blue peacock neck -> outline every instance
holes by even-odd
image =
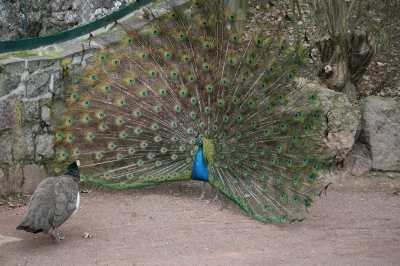
[[[204,146],[200,145],[195,157],[194,163],[192,171],[191,179],[196,180],[207,182],[208,182],[208,171],[206,162],[204,161],[203,152],[203,147]]]
[[[198,134],[196,141],[196,146],[199,148],[195,156],[194,163],[192,171],[191,179],[201,181],[208,182],[209,178],[208,167],[214,164],[214,141],[211,139],[204,138]]]

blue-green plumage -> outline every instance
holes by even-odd
[[[208,182],[208,171],[206,162],[204,160],[203,152],[203,148],[199,139],[197,139],[196,144],[197,144],[199,148],[195,156],[195,157],[192,170],[191,179],[201,181]]]
[[[319,145],[325,137],[325,123],[320,117],[317,89],[296,83],[296,75],[301,73],[307,52],[300,43],[289,43],[294,40],[285,34],[290,31],[282,29],[290,24],[277,25],[275,20],[270,28],[265,22],[268,33],[264,34],[262,29],[244,34],[239,30],[243,24],[228,8],[225,0],[204,0],[199,7],[187,12],[187,8],[173,7],[169,14],[163,16],[149,12],[149,24],[142,29],[130,28],[136,22],[116,26],[128,35],[115,44],[108,45],[99,56],[88,61],[86,72],[72,81],[67,102],[68,109],[63,118],[63,123],[57,128],[55,168],[62,169],[71,156],[80,156],[81,161],[85,163],[80,169],[86,181],[113,188],[130,188],[176,180],[197,180],[207,182],[257,219],[280,222],[283,216],[291,220],[302,217],[309,204],[306,200],[310,198],[320,186],[318,169],[312,165],[321,165],[326,156],[320,153]]]

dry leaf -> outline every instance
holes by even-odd
[[[90,239],[93,237],[89,234],[91,233],[85,232],[84,231],[83,236],[85,239]]]

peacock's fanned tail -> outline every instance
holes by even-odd
[[[118,25],[127,35],[116,44],[107,46],[70,88],[67,111],[62,118],[62,124],[56,129],[57,155],[55,162],[60,167],[72,157],[79,157],[82,163],[80,170],[83,179],[112,188],[133,188],[166,181],[187,180],[191,178],[194,161],[198,149],[196,139],[202,139],[201,151],[208,170],[208,182],[250,214],[262,221],[283,222],[303,218],[303,213],[311,203],[311,198],[321,184],[320,177],[325,158],[318,152],[319,137],[323,122],[320,114],[317,90],[304,87],[298,76],[307,58],[301,44],[290,45],[284,29],[278,29],[273,36],[260,29],[247,40],[242,33],[239,20],[234,13],[228,12],[221,1],[207,1],[189,12],[174,6],[168,14],[157,16],[149,10],[147,14],[151,19],[147,26],[139,30],[131,28],[125,24]]]

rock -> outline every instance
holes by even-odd
[[[16,58],[8,58],[6,59],[0,60],[0,64],[4,65],[5,69],[5,72],[9,74],[22,74],[25,70],[25,60]]]
[[[362,100],[360,107],[361,107],[362,122],[362,131],[360,135],[360,140],[368,146],[371,150],[372,168],[373,170],[394,171],[400,171],[400,104],[393,99],[389,98],[384,98],[376,96],[370,96]]]
[[[355,139],[356,130],[359,123],[357,116],[357,114],[345,95],[328,89],[324,87],[320,87],[318,91],[318,97],[324,116],[320,119],[326,119],[327,121],[324,143],[322,145],[327,149],[324,153],[334,156],[334,162],[339,162],[345,159],[346,156],[353,146]]]
[[[306,149],[309,154],[316,158],[318,157],[325,160],[328,163],[334,163],[341,162],[346,156],[351,149],[355,141],[355,136],[358,123],[359,124],[356,111],[353,108],[346,96],[342,93],[337,92],[328,89],[323,85],[315,81],[311,82],[305,79],[299,79],[297,84],[303,88],[296,98],[283,107],[281,111],[292,108],[292,104],[296,106],[302,106],[315,105],[319,107],[316,119],[320,119],[321,122],[318,127],[313,128],[313,134],[307,135],[307,141],[303,141],[299,149]],[[313,94],[314,99],[311,103],[310,98]],[[317,144],[307,145],[312,142]]]
[[[51,112],[50,108],[49,107],[44,105],[44,106],[41,107],[41,117],[42,121],[43,121],[48,125],[50,124]]]
[[[0,101],[0,129],[3,130],[8,128],[12,128],[18,125],[18,124],[20,120],[21,113],[20,106],[19,102],[17,105],[17,95],[13,94]]]
[[[43,134],[45,135],[38,135],[36,138],[36,160],[38,160],[39,156],[43,156],[45,158],[52,158],[54,155],[54,147],[53,136],[48,134]]]
[[[6,194],[7,194],[7,192],[5,186],[5,175],[2,169],[0,167],[0,197]]]
[[[65,99],[65,88],[64,86],[65,84],[62,78],[62,72],[60,69],[59,71],[55,71],[51,73],[49,87],[50,91],[59,99]]]
[[[25,126],[21,128],[20,127],[14,128],[12,138],[13,136],[12,147],[12,152],[14,160],[22,160],[20,159],[33,160],[34,158],[34,141],[33,130],[31,126]]]
[[[39,105],[38,101],[26,101],[26,100],[21,102],[22,120],[22,124],[25,124],[29,122],[37,121],[39,117]]]
[[[8,178],[6,178],[5,186],[6,190],[6,193],[8,193],[19,190],[19,189],[23,183],[23,179],[22,168],[20,164],[16,164],[16,165],[10,167],[9,169],[9,173]]]
[[[0,156],[0,163],[4,164],[8,164],[12,162],[12,153],[13,137],[10,135],[3,135],[1,136],[0,147],[0,151],[1,149]]]
[[[38,73],[33,74],[27,77],[26,82],[26,96],[30,98],[37,97],[46,93],[48,90],[50,78],[50,74],[46,72],[40,71],[38,71]]]
[[[25,165],[23,168],[24,180],[22,188],[23,193],[33,193],[35,190],[38,184],[44,179],[48,177],[47,173],[44,166],[42,165],[32,164],[28,164],[30,165]]]
[[[17,74],[0,74],[0,96],[6,95],[12,91],[17,88],[21,78],[21,75]]]
[[[27,63],[27,68],[29,72],[29,73],[33,73],[38,70],[46,68],[47,69],[51,69],[56,68],[54,69],[60,68],[58,61],[54,58],[46,56],[32,56],[25,58],[25,59]]]
[[[364,175],[369,172],[372,168],[372,161],[369,155],[369,150],[365,145],[360,142],[356,142],[352,149],[349,153],[344,162],[344,167],[346,167],[350,169],[350,173],[354,176],[360,176]]]

